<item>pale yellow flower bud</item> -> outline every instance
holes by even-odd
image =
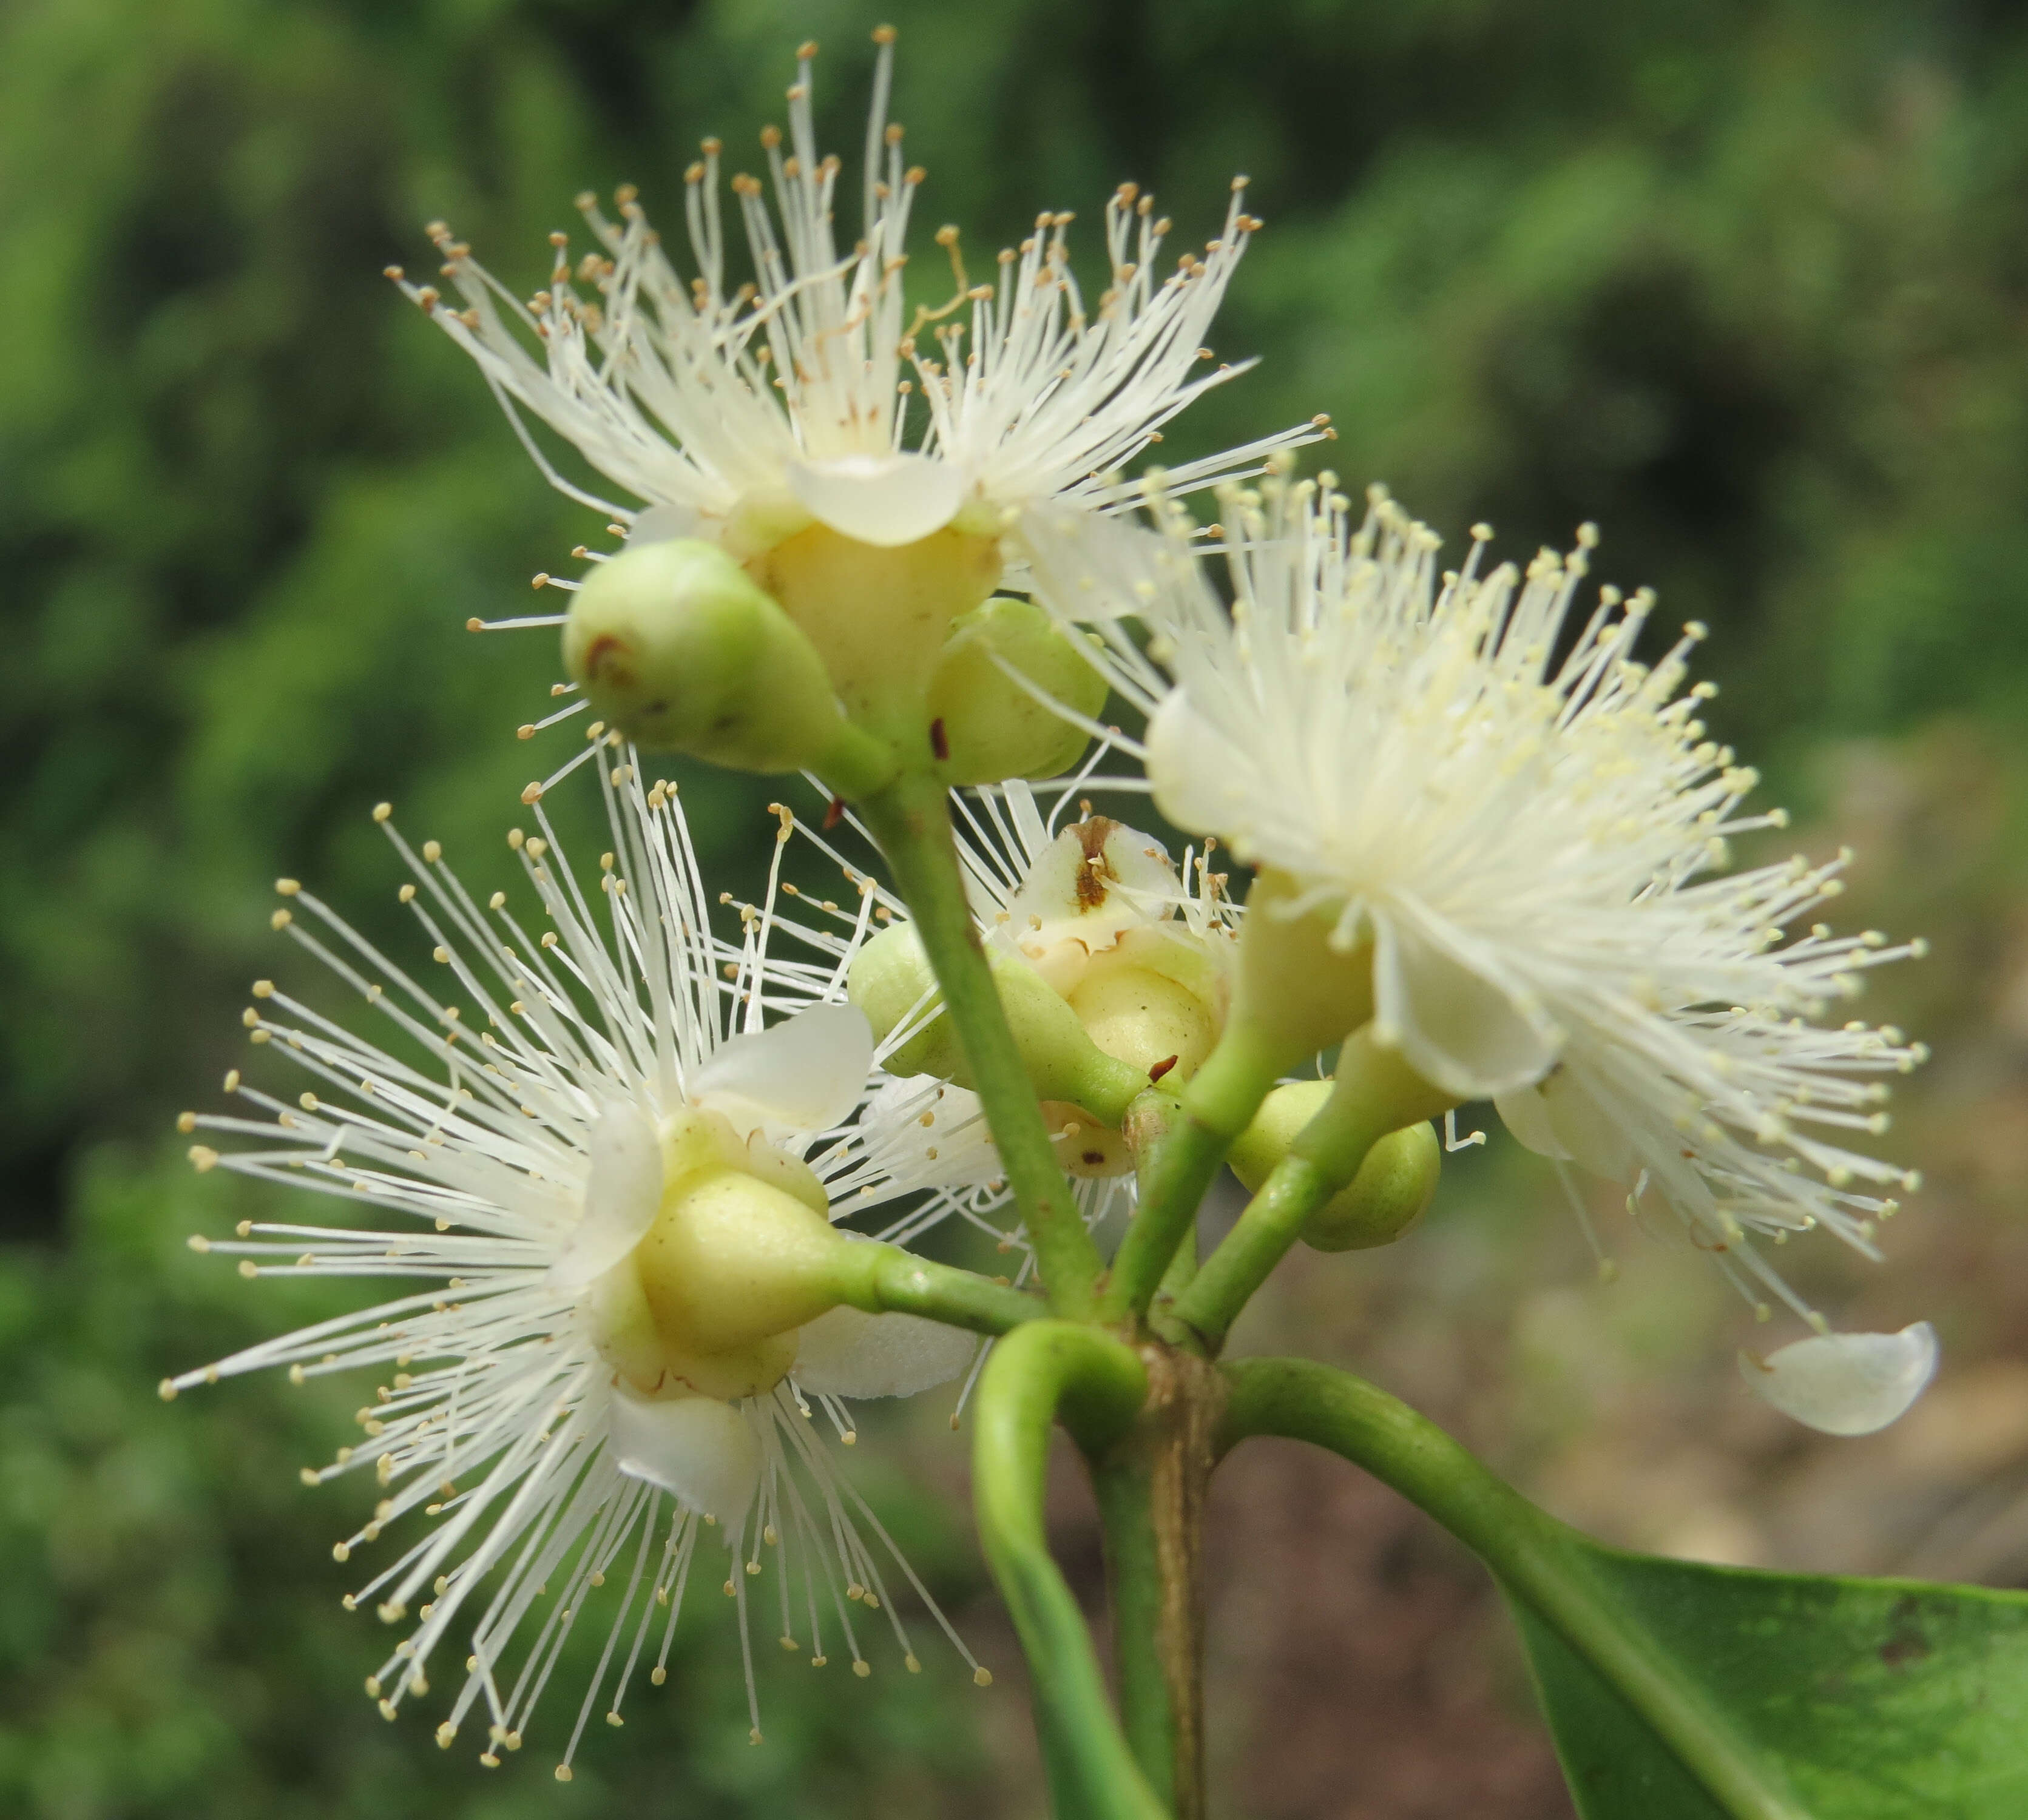
[[[1116,1128],[1132,1098],[1149,1084],[1146,1071],[1101,1051],[1086,1032],[1076,1012],[1030,965],[1012,956],[989,949],[988,956],[1010,1027],[1038,1097],[1085,1108],[1102,1125]],[[916,1023],[942,1005],[931,969],[914,929],[898,923],[869,941],[853,959],[848,975],[848,995],[866,1015],[879,1041],[905,1023]],[[972,1079],[950,1019],[938,1014],[884,1060],[890,1073],[936,1075],[969,1087]]]
[[[1433,1125],[1423,1121],[1382,1137],[1370,1149],[1353,1182],[1311,1215],[1301,1231],[1304,1241],[1318,1250],[1334,1252],[1378,1247],[1401,1237],[1418,1223],[1434,1198],[1441,1167],[1441,1147]],[[1329,1098],[1334,1083],[1322,1079],[1286,1084],[1271,1093],[1228,1156],[1234,1172],[1249,1190],[1257,1191],[1287,1152],[1295,1138]]]
[[[928,709],[951,782],[967,785],[1057,775],[1074,766],[1089,742],[1085,731],[1053,712],[1035,691],[1089,719],[1102,711],[1109,689],[1103,676],[1081,655],[1071,637],[1041,609],[1026,601],[997,596],[959,620],[946,646],[929,688]],[[1008,675],[1001,664],[1009,664],[1033,686],[1032,691]]]

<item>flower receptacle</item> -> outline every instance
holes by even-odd
[[[1319,911],[1299,908],[1300,888],[1293,879],[1271,867],[1262,867],[1250,892],[1238,949],[1230,1023],[1247,1030],[1250,1040],[1272,1057],[1277,1074],[1294,1069],[1367,1023],[1372,1013],[1374,998],[1371,943],[1362,941],[1347,948],[1334,941],[1334,919]]]
[[[746,572],[779,605],[812,645],[846,712],[859,724],[893,738],[920,727],[926,749],[928,737],[927,689],[954,623],[986,600],[1000,579],[1002,564],[997,535],[966,528],[961,520],[912,542],[891,547],[862,542],[820,523],[812,523],[749,559]]]
[[[707,1353],[742,1347],[788,1333],[835,1304],[834,1253],[846,1239],[801,1199],[740,1169],[705,1171],[674,1182],[665,1193],[659,1215],[634,1254],[634,1262],[654,1325],[664,1338]]]

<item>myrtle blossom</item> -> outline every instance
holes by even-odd
[[[235,1142],[194,1147],[194,1163],[340,1197],[359,1212],[328,1226],[246,1221],[231,1241],[192,1240],[195,1249],[236,1255],[243,1275],[396,1279],[394,1298],[279,1337],[164,1382],[164,1395],[245,1371],[280,1367],[296,1381],[371,1367],[387,1374],[357,1418],[365,1435],[305,1482],[368,1474],[382,1493],[369,1519],[335,1548],[343,1562],[418,1511],[428,1526],[348,1598],[406,1631],[367,1686],[390,1719],[448,1647],[464,1674],[438,1739],[447,1746],[476,1707],[486,1729],[483,1763],[517,1747],[571,1629],[605,1600],[607,1641],[557,1773],[566,1779],[587,1720],[600,1706],[613,1725],[646,1651],[658,1684],[693,1568],[736,1598],[755,1740],[759,1740],[749,1625],[777,1605],[782,1647],[870,1672],[861,1625],[887,1625],[908,1669],[919,1666],[888,1582],[906,1581],[982,1681],[986,1678],[827,1453],[815,1415],[856,1438],[845,1397],[909,1393],[962,1372],[973,1337],[922,1320],[838,1308],[712,1369],[688,1395],[633,1369],[612,1313],[614,1288],[661,1205],[672,1146],[705,1145],[735,1175],[842,1216],[938,1218],[942,1203],[881,1170],[883,1101],[865,1098],[881,1074],[864,1016],[842,1001],[842,967],[790,974],[772,960],[764,927],[732,945],[712,935],[709,900],[673,785],[642,783],[635,754],[609,739],[593,745],[612,844],[585,881],[569,865],[537,786],[527,793],[538,831],[509,835],[539,919],[497,891],[482,905],[430,841],[416,849],[375,811],[412,877],[401,889],[427,941],[435,975],[408,971],[293,879],[274,920],[388,1023],[379,1041],[264,980],[244,1018],[254,1043],[308,1075],[299,1096],[272,1092],[234,1069],[224,1083],[242,1111],[183,1115],[182,1128]]]
[[[955,523],[997,538],[1007,513],[1052,498],[1105,509],[1127,497],[1117,474],[1196,398],[1245,368],[1208,363],[1210,324],[1258,220],[1245,210],[1245,179],[1234,179],[1221,233],[1163,275],[1168,222],[1134,183],[1122,184],[1105,205],[1106,287],[1089,299],[1071,269],[1068,212],[1044,212],[1020,246],[1001,252],[991,282],[972,280],[954,227],[934,235],[951,266],[954,293],[942,307],[910,309],[905,294],[909,221],[924,172],[903,161],[901,127],[888,121],[894,34],[880,29],[860,176],[857,238],[841,249],[835,227],[842,161],[818,148],[812,109],[813,43],[801,47],[785,135],[772,126],[760,135],[768,180],[739,172],[731,184],[753,277],[741,283],[731,272],[717,139],[685,173],[685,219],[693,270],[684,276],[630,187],[619,191],[616,221],[588,194],[578,199],[594,246],[573,261],[567,235],[553,234],[548,286],[525,302],[479,264],[443,223],[431,227],[458,305],[391,268],[390,275],[476,361],[533,457],[553,485],[638,537],[703,536],[746,558],[815,522],[871,546],[912,545]],[[1177,486],[1253,472],[1271,451],[1329,434],[1322,418],[1173,471]],[[528,418],[562,438],[629,500],[597,498],[565,479],[539,449]]]
[[[1606,587],[1573,639],[1565,627],[1597,534],[1585,527],[1575,551],[1484,571],[1485,527],[1459,570],[1439,572],[1437,538],[1375,487],[1360,517],[1327,475],[1316,485],[1275,475],[1260,490],[1223,490],[1219,532],[1232,605],[1213,588],[1194,525],[1152,489],[1156,531],[1054,515],[1029,527],[1039,595],[1067,620],[1097,627],[1109,679],[1150,716],[1144,756],[1156,802],[1180,827],[1222,838],[1283,893],[1272,915],[1323,919],[1332,948],[1370,975],[1375,1033],[1457,1100],[1491,1098],[1523,1144],[1621,1184],[1637,1218],[1662,1211],[1767,1316],[1771,1297],[1826,1328],[1764,1258],[1760,1245],[1822,1226],[1871,1257],[1874,1227],[1917,1178],[1848,1143],[1886,1130],[1886,1077],[1913,1068],[1925,1052],[1892,1029],[1826,1020],[1873,967],[1922,950],[1871,932],[1839,937],[1816,918],[1849,856],[1725,871],[1732,837],[1786,824],[1782,812],[1745,812],[1756,776],[1709,738],[1699,716],[1713,686],[1684,686],[1696,624],[1651,665],[1634,656],[1654,599]],[[1927,1329],[1900,1337],[1908,1358],[1934,1356]]]

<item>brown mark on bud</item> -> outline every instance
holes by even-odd
[[[1095,815],[1075,825],[1071,831],[1078,837],[1085,860],[1076,873],[1075,893],[1081,909],[1094,910],[1103,905],[1107,896],[1107,882],[1117,882],[1117,875],[1104,851],[1106,841],[1119,824],[1107,817]]]

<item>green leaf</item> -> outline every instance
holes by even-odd
[[[1597,1587],[1733,1735],[1767,1792],[1759,1810],[1717,1800],[1605,1678],[1522,1599],[1513,1602],[1567,1776],[1582,1820],[1734,1820],[1739,1814],[1810,1816],[1812,1820],[2016,1820],[2028,1811],[2028,1594],[1904,1581],[1779,1574],[1719,1567],[1622,1553],[1567,1536],[1567,1545]]]

